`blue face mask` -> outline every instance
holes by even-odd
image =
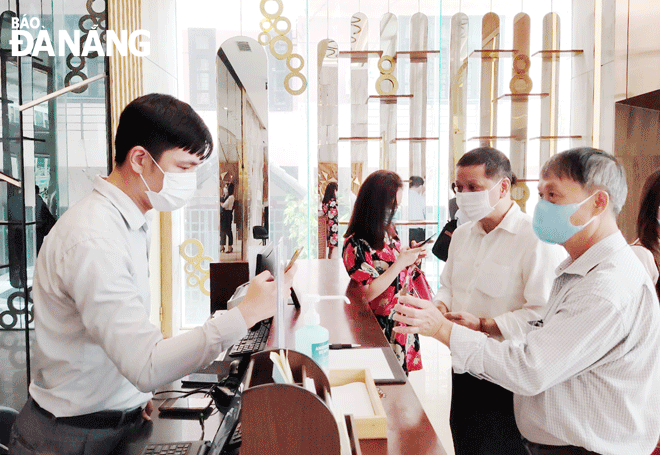
[[[534,212],[533,221],[533,229],[538,238],[545,242],[555,244],[563,244],[593,221],[593,216],[587,223],[578,226],[574,225],[570,222],[570,217],[578,210],[580,206],[594,195],[595,193],[578,203],[575,203],[562,205],[554,204],[542,199],[537,204]]]

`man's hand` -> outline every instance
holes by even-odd
[[[238,306],[248,328],[253,326],[260,321],[274,316],[277,306],[277,284],[272,275],[269,271],[264,271],[258,275],[250,282],[247,292],[245,296]],[[290,290],[297,267],[294,263],[292,268],[285,274],[284,281],[285,288],[290,294]]]
[[[466,327],[472,330],[479,331],[481,330],[481,322],[479,318],[472,314],[468,312],[449,312],[445,314],[446,319]]]
[[[449,346],[449,340],[453,323],[449,321],[443,316],[441,312],[432,302],[410,296],[399,297],[399,303],[393,308],[396,312],[392,318],[396,321],[405,324],[405,326],[394,326],[393,331],[400,333],[416,333],[435,338]]]
[[[142,412],[142,419],[145,421],[150,421],[152,420],[150,416],[152,414],[154,407],[153,401],[149,400],[146,405]]]

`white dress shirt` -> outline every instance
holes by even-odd
[[[514,203],[497,227],[487,234],[479,222],[469,222],[458,227],[453,233],[447,260],[440,278],[441,286],[433,301],[442,301],[451,312],[465,311],[481,318],[494,318],[504,339],[522,338],[529,320],[539,319],[547,302],[557,266],[567,255],[562,247],[541,242],[533,231],[531,217],[525,213]]]
[[[658,268],[655,262],[653,254],[645,247],[640,244],[632,244],[631,248],[640,261],[647,271],[653,283],[657,283],[659,277],[659,273]]]
[[[221,351],[247,333],[246,323],[237,308],[179,336],[164,340],[159,329],[149,322],[150,296],[148,274],[148,225],[145,216],[125,193],[99,176],[95,179],[93,192],[71,208],[61,217],[45,239],[36,263],[33,287],[36,343],[33,380],[29,389],[31,395],[39,405],[58,417],[78,415],[104,410],[124,410],[144,405],[150,398],[153,389],[188,374],[213,361]]]
[[[524,343],[500,342],[488,338],[483,334],[454,324],[451,335],[450,344],[454,369],[461,372],[468,371],[498,384],[514,392],[514,409],[517,424],[524,438],[537,443],[555,445],[575,445],[605,455],[649,454],[656,445],[660,431],[660,314],[658,298],[648,275],[627,244],[621,233],[617,232],[598,242],[573,262],[569,258],[559,266],[545,316],[531,324]]]
[[[408,210],[408,217],[410,221],[416,221],[425,220],[426,205],[425,198],[424,194],[420,193],[414,189],[410,189],[408,195],[409,199],[408,201],[409,205]],[[424,227],[424,225],[414,226],[417,227]]]

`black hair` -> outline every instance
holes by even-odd
[[[385,233],[390,229],[391,225],[386,225],[388,219],[397,207],[396,195],[399,189],[403,187],[403,183],[400,177],[392,171],[378,170],[368,176],[359,189],[347,230],[344,236],[346,238],[352,235],[356,238],[364,240],[374,249],[383,249]]]
[[[481,165],[485,165],[485,176],[489,179],[493,179],[498,177],[503,178],[508,178],[513,186],[517,180],[516,175],[512,172],[510,162],[504,153],[496,149],[489,147],[481,147],[469,151],[462,156],[456,164],[457,167],[477,166]]]
[[[658,222],[658,209],[660,206],[660,169],[649,176],[645,181],[640,201],[640,206],[637,219],[637,234],[640,244],[653,253],[654,258],[660,257],[660,243],[659,239],[660,233],[660,226]],[[656,290],[660,296],[660,279],[656,284]]]
[[[327,204],[331,200],[336,197],[336,191],[338,190],[338,186],[337,182],[330,182],[326,187],[324,194],[324,196],[322,202],[323,204]]]
[[[411,176],[410,178],[410,182],[409,186],[412,188],[419,187],[424,185],[424,179],[420,176]]]
[[[235,187],[233,182],[229,182],[227,185],[228,196],[234,194]]]
[[[120,166],[126,159],[128,153],[134,146],[143,146],[156,162],[164,151],[175,148],[180,148],[204,160],[210,156],[213,148],[213,140],[210,132],[199,115],[194,111],[190,105],[169,95],[155,93],[138,97],[126,106],[120,116],[115,139],[115,163]]]

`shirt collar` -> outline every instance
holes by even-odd
[[[147,223],[147,219],[130,197],[116,186],[106,180],[107,178],[97,174],[94,180],[94,189],[109,200],[117,209],[125,220],[129,227],[133,230],[139,229]]]
[[[510,208],[507,212],[502,220],[495,228],[492,232],[498,229],[502,229],[513,234],[519,233],[519,225],[521,218],[519,215],[522,213],[517,203],[513,202],[512,206]],[[486,234],[479,220],[473,223],[472,229],[481,232],[482,234]]]
[[[618,229],[616,232],[601,240],[590,248],[574,261],[570,257],[565,260],[557,267],[556,272],[557,276],[564,274],[570,274],[584,276],[593,268],[617,251],[629,245]]]

